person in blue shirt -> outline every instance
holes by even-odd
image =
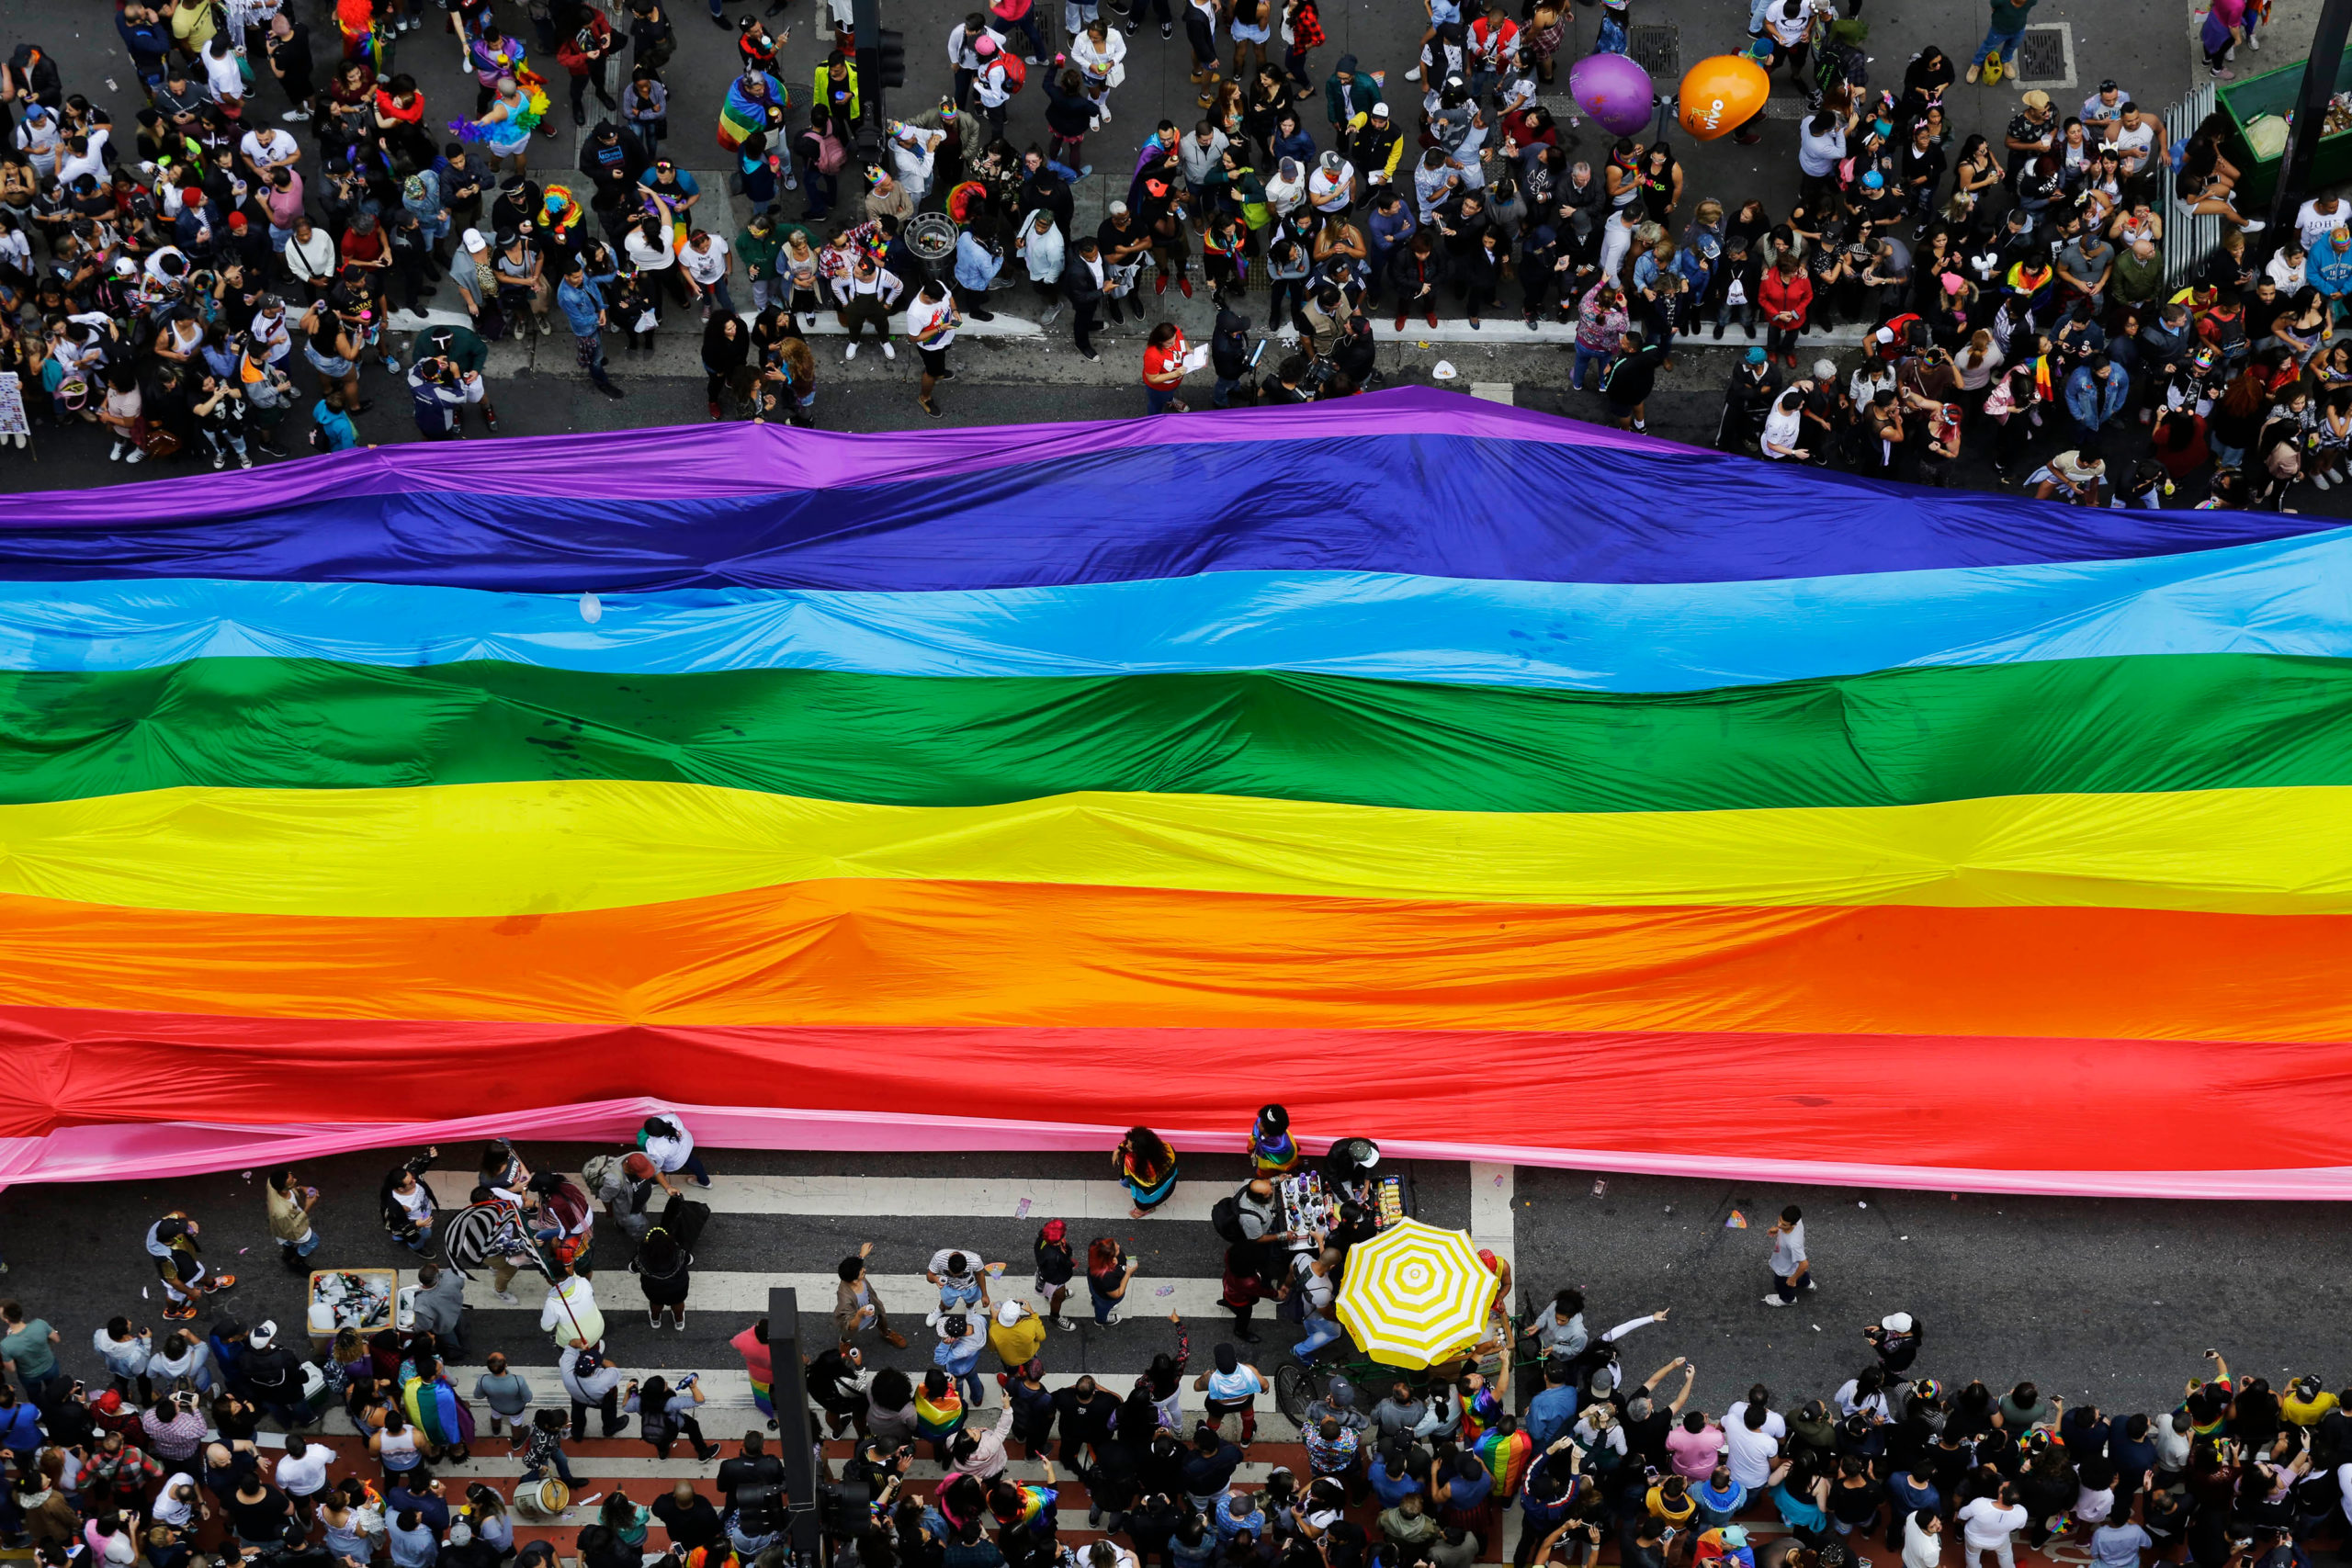
[[[1928,1472],[1927,1459],[1923,1453],[1907,1473],[1900,1470],[1887,1478],[1887,1494],[1894,1506],[1890,1512],[1887,1537],[1888,1550],[1900,1552],[1905,1542],[1905,1526],[1912,1515],[1921,1510],[1941,1513],[1941,1496]]]
[[[1398,1506],[1406,1496],[1423,1494],[1423,1483],[1411,1465],[1410,1448],[1400,1441],[1382,1450],[1372,1461],[1367,1472],[1367,1481],[1384,1510]]]
[[[556,290],[556,301],[575,338],[578,363],[599,390],[616,400],[626,394],[608,378],[600,333],[606,323],[605,286],[614,280],[611,274],[592,279],[576,260]]]
[[[1565,1435],[1576,1417],[1579,1395],[1573,1381],[1574,1368],[1570,1362],[1555,1358],[1546,1359],[1544,1374],[1544,1387],[1530,1403],[1522,1425],[1538,1448],[1549,1448],[1554,1440]]]
[[[314,406],[312,413],[316,425],[314,443],[321,450],[331,453],[351,449],[359,444],[356,426],[347,413],[322,399]]]
[[[1701,1529],[1724,1527],[1746,1507],[1748,1496],[1747,1488],[1733,1478],[1728,1464],[1717,1463],[1707,1481],[1691,1484],[1689,1494],[1698,1511],[1694,1523]]]
[[[993,321],[993,312],[986,309],[986,296],[990,285],[1005,263],[1001,248],[989,243],[994,234],[984,235],[978,231],[980,225],[977,223],[964,227],[957,235],[954,266],[954,289],[958,305],[968,318],[975,321]]]

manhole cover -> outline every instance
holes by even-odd
[[[2071,73],[2071,53],[2066,30],[2064,25],[2044,25],[2029,27],[2023,34],[2017,59],[2017,75],[2021,81],[2064,82]]]
[[[1680,77],[1679,28],[1673,25],[1635,25],[1628,29],[1628,54],[1649,73],[1657,90],[1669,94]]]

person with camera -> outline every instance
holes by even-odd
[[[788,1499],[785,1488],[785,1472],[780,1459],[764,1451],[764,1434],[756,1429],[745,1433],[739,1456],[720,1463],[717,1478],[718,1490],[727,1502],[721,1515],[732,1547],[746,1557],[763,1551],[781,1538]]]

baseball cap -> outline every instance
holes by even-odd
[[[264,1320],[254,1328],[249,1337],[249,1342],[254,1348],[267,1348],[273,1342],[278,1327],[273,1320]]]
[[[463,232],[461,243],[469,252],[483,252],[489,249],[489,243],[478,228],[469,228]]]
[[[1748,364],[1764,364],[1768,357],[1767,352],[1762,345],[1750,345],[1746,351],[1745,357]]]
[[[1385,101],[1378,101],[1373,106],[1370,112],[1374,117],[1386,118],[1391,112],[1389,107]]]
[[[1122,200],[1114,200],[1109,204],[1107,210],[1111,214],[1116,216],[1123,216],[1127,214],[1130,209],[1128,204]],[[1061,1222],[1051,1222],[1056,1224]]]
[[[1906,1313],[1895,1312],[1885,1314],[1881,1321],[1881,1326],[1889,1331],[1898,1333],[1907,1333],[1914,1327],[1914,1319]]]
[[[1012,1327],[1017,1325],[1024,1309],[1023,1303],[1016,1300],[1008,1300],[1000,1305],[997,1316],[999,1324],[1003,1326]]]
[[[2051,106],[2051,99],[2046,92],[2037,89],[2028,91],[2022,95],[2021,102],[2028,108],[2037,110],[2048,109]]]

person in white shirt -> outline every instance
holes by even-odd
[[[299,144],[291,134],[276,128],[263,127],[245,133],[240,142],[240,151],[259,179],[266,182],[272,169],[293,166],[300,157]]]
[[[1912,1513],[1905,1519],[1903,1558],[1904,1568],[1939,1568],[1941,1546],[1941,1521],[1934,1510],[1923,1508]]]
[[[207,45],[202,60],[209,91],[232,122],[240,111],[244,92],[244,83],[239,60],[224,28],[216,33]]]
[[[1804,399],[1811,389],[1811,382],[1802,382],[1782,392],[1768,413],[1761,437],[1761,452],[1767,458],[1807,460],[1810,452],[1802,446],[1802,411]]]
[[[1760,1385],[1751,1389],[1748,1399],[1729,1406],[1723,1419],[1725,1461],[1735,1481],[1758,1494],[1770,1484],[1770,1477],[1787,1429],[1784,1417],[1768,1407],[1766,1393]]]
[[[193,1475],[186,1472],[175,1472],[167,1479],[152,1509],[152,1516],[155,1522],[178,1529],[187,1529],[198,1517],[209,1518],[210,1509],[202,1504]]]
[[[2080,115],[2085,130],[2095,141],[2109,139],[2120,123],[2123,105],[2131,98],[2113,79],[2102,81],[2097,91],[2084,100]]]
[[[980,64],[973,79],[973,90],[982,116],[989,125],[992,137],[1002,138],[1012,91],[1003,60],[1004,51],[992,34],[985,34],[973,47]]]
[[[1326,152],[1321,156],[1314,172],[1309,175],[1306,187],[1308,199],[1317,211],[1329,216],[1343,215],[1352,204],[1355,194],[1355,169],[1338,152]]]
[[[926,283],[907,310],[907,333],[916,344],[922,364],[918,403],[932,418],[944,417],[933,396],[937,380],[953,378],[945,356],[962,320],[945,286],[935,279]]]
[[[1792,1304],[1799,1293],[1816,1288],[1806,1252],[1802,1213],[1797,1205],[1790,1205],[1783,1210],[1778,1221],[1767,1228],[1767,1236],[1774,1242],[1770,1266],[1775,1280],[1775,1291],[1763,1299],[1767,1305],[1783,1307]]]
[[[684,274],[704,299],[701,314],[706,321],[711,318],[714,309],[730,315],[737,312],[729,288],[729,261],[728,242],[706,231],[694,230],[685,246],[677,255]]]
[[[327,233],[313,227],[308,214],[298,216],[293,231],[282,249],[284,257],[291,274],[317,297],[334,281],[337,270],[334,241]]]
[[[299,1434],[289,1434],[284,1454],[277,1461],[272,1473],[275,1483],[295,1501],[298,1510],[308,1519],[311,1500],[325,1489],[330,1465],[335,1457],[334,1452],[323,1444],[310,1444]]]
[[[899,183],[905,188],[910,199],[920,206],[930,191],[934,171],[936,152],[946,139],[946,132],[900,122],[892,122],[890,150]]]
[[[2336,227],[2352,224],[2352,206],[2340,197],[2329,195],[2307,199],[2299,209],[2296,220],[2303,249],[2308,252],[2328,237]]]
[[[1963,1568],[1977,1568],[1984,1553],[1991,1552],[2002,1568],[2014,1568],[2013,1538],[2028,1522],[2028,1510],[2015,1502],[2012,1486],[2004,1482],[1996,1497],[1979,1497],[1959,1509],[1958,1517],[1962,1526]]]

